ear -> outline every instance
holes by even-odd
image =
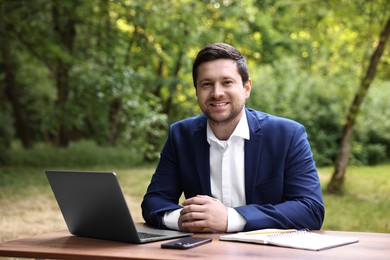
[[[247,82],[244,85],[244,91],[245,97],[247,100],[250,96],[250,94],[252,86],[252,80],[249,78]]]

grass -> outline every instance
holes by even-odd
[[[44,174],[45,169],[41,168],[17,167],[0,167],[0,242],[62,229],[66,229],[66,227],[51,190]],[[143,221],[142,219],[140,206],[146,187],[150,180],[154,168],[146,167],[140,168],[136,167],[134,168],[114,170],[117,174],[128,204],[132,211],[133,217],[138,222]],[[100,168],[98,170],[114,171],[110,168]]]
[[[104,170],[116,172],[135,220],[142,221],[140,204],[154,169],[155,165],[146,165],[140,166],[129,151],[97,148],[90,144],[85,144],[60,151],[54,150],[44,153],[42,148],[37,148],[32,152],[26,152],[17,149],[12,155],[11,166],[0,166],[0,242],[62,229],[67,229],[44,174],[45,169],[67,169]],[[324,199],[326,211],[323,229],[329,230],[377,232],[390,233],[390,164],[372,167],[349,167],[346,177],[345,192],[341,195],[334,195],[324,194]],[[324,191],[330,179],[332,172],[332,168],[318,168]],[[86,152],[93,150],[92,154]]]
[[[6,165],[18,166],[43,167],[49,168],[56,167],[76,167],[80,168],[91,167],[110,167],[114,164],[116,168],[126,168],[143,164],[142,152],[138,151],[136,147],[123,147],[125,146],[107,147],[99,146],[91,141],[79,141],[76,143],[71,143],[68,148],[58,148],[42,143],[35,144],[34,149],[30,150],[22,149],[20,144],[17,142],[12,143],[12,148],[9,152],[9,160]]]
[[[332,195],[324,193],[324,199],[326,211],[323,229],[330,230],[364,231],[390,233],[390,165],[382,165],[380,166],[349,167],[347,171],[345,186],[345,192],[341,195]],[[319,171],[323,188],[325,188],[331,177],[333,168],[320,168]]]
[[[1,167],[0,172],[0,231],[0,241],[4,241],[22,237],[34,235],[66,228],[49,186],[44,175],[44,168],[16,167]],[[347,174],[346,190],[343,195],[335,195],[323,194],[326,208],[326,215],[323,230],[334,230],[379,232],[390,233],[390,164],[376,167],[350,167]],[[140,206],[143,195],[151,177],[154,167],[138,167],[116,170],[112,168],[99,168],[99,170],[115,170],[121,184],[130,208],[136,221],[142,221]],[[320,168],[319,172],[324,189],[331,176],[332,168]]]

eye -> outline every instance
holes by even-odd
[[[233,81],[231,80],[226,80],[222,83],[226,86],[227,85],[228,86],[233,84]]]
[[[208,88],[212,86],[212,83],[210,82],[204,82],[200,85],[204,88]]]

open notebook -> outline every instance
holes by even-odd
[[[234,234],[220,236],[220,240],[225,241],[232,241],[253,243],[264,244],[301,249],[317,251],[353,243],[360,241],[357,237],[344,237],[321,234],[311,232],[307,230],[293,230],[271,229],[264,229],[248,232],[241,232]]]

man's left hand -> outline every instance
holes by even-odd
[[[227,230],[228,212],[226,206],[224,206],[222,202],[214,198],[204,195],[200,195],[188,199],[183,202],[184,209],[181,210],[179,220],[179,226],[180,230],[188,232],[204,232],[217,231],[224,232]]]

